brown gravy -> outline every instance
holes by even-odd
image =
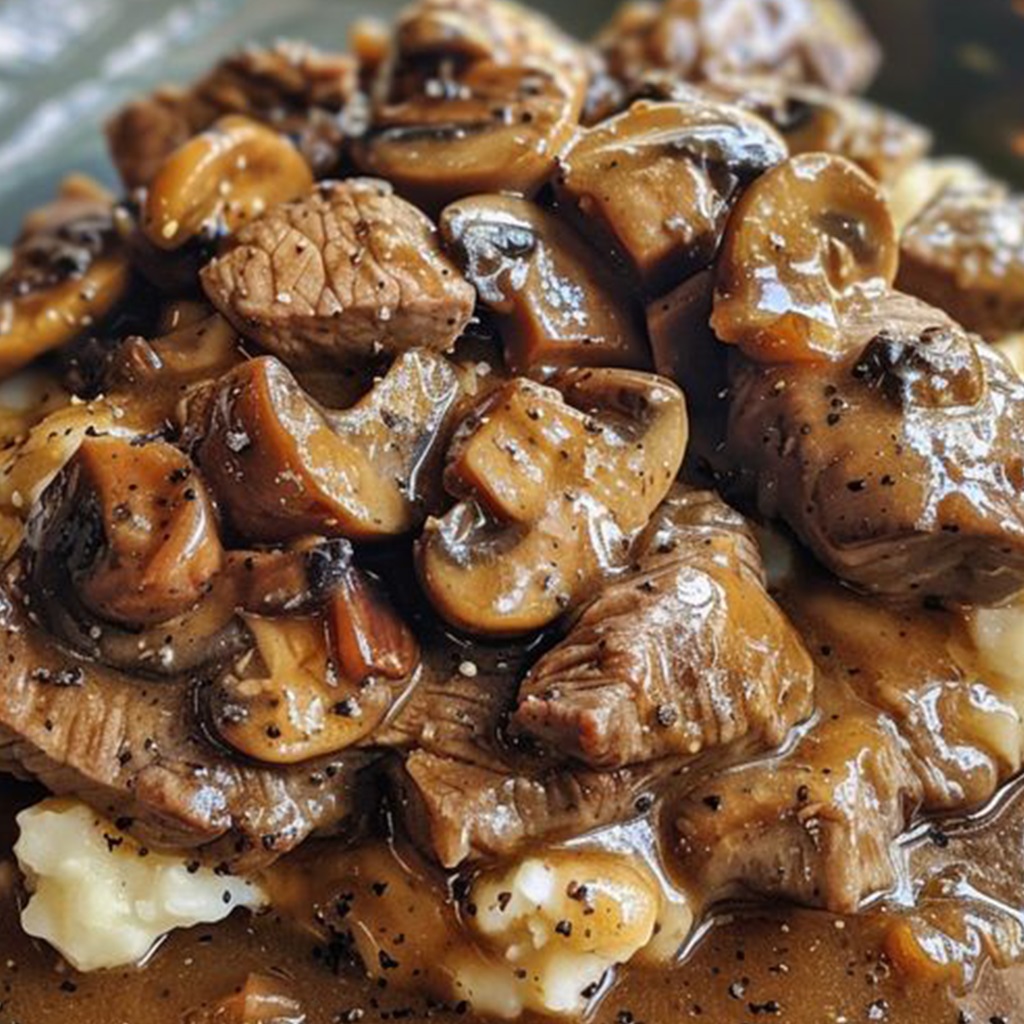
[[[778,906],[723,915],[692,954],[673,970],[624,969],[617,985],[594,1014],[594,1024],[674,1024],[689,1020],[726,1024],[749,1024],[774,1020],[803,1024],[886,1021],[896,1024],[1024,1021],[1024,965],[1001,970],[985,965],[972,992],[959,997],[943,982],[909,979],[892,968],[880,951],[890,915],[883,910],[844,920],[828,914]],[[141,969],[78,975],[62,966],[54,951],[25,937],[18,923],[19,888],[9,855],[13,812],[39,795],[35,789],[5,778],[2,795],[4,886],[0,916],[0,1023],[9,1024],[179,1024],[228,995],[253,971],[288,978],[306,1013],[306,1024],[473,1018],[459,1008],[442,1008],[366,981],[350,970],[334,970],[311,937],[274,912],[255,918],[239,913],[220,926],[203,926],[171,936]],[[981,827],[949,827],[948,842],[925,841],[911,854],[915,880],[958,864],[967,878],[992,897],[1020,902],[1018,879],[1024,874],[1024,792],[1017,790],[994,819]]]

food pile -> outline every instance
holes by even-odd
[[[1024,576],[1024,392],[1011,335],[1024,330],[1024,201],[979,171],[929,162],[927,132],[857,96],[877,68],[877,46],[844,0],[629,3],[591,45],[506,0],[416,0],[391,29],[360,23],[345,54],[293,43],[242,50],[187,88],[164,88],[127,106],[107,127],[120,193],[74,176],[50,206],[30,214],[0,284],[0,369],[38,399],[5,412],[0,496],[3,766],[73,800],[47,815],[94,813],[117,835],[110,856],[152,849],[218,875],[259,879],[231,899],[279,904],[330,846],[334,891],[303,911],[370,973],[490,1015],[583,1014],[630,958],[667,965],[722,900],[784,899],[849,915],[902,883],[901,838],[930,817],[980,809],[1020,770],[1024,753],[1024,670],[1004,651],[1019,622]],[[113,966],[117,956],[77,956],[39,909],[50,866],[27,843],[22,856],[37,903],[28,924],[81,966]],[[417,907],[413,942],[405,902],[337,900],[349,880],[377,871]],[[1006,959],[1005,924],[990,906],[970,905],[986,957]],[[893,942],[892,957],[913,965],[934,949],[907,924]],[[772,523],[791,569],[769,582],[761,546]]]

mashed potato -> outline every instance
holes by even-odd
[[[616,854],[564,851],[527,859],[506,870],[481,876],[474,885],[471,899],[476,911],[467,921],[484,955],[465,954],[453,962],[456,989],[478,1012],[511,1019],[528,1010],[545,1014],[580,1015],[602,986],[610,969],[629,960],[652,941],[661,909],[659,885],[643,866]]]
[[[32,895],[21,914],[23,930],[55,947],[77,970],[86,971],[135,964],[142,961],[161,937],[173,929],[222,920],[238,906],[256,908],[267,902],[260,888],[247,880],[218,876],[211,870],[190,865],[187,856],[150,852],[77,800],[49,799],[22,812],[17,819],[21,834],[14,850]]]

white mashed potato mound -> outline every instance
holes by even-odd
[[[972,611],[969,618],[969,630],[983,669],[999,679],[1010,691],[1008,695],[1019,709],[1024,710],[1024,600],[1018,598],[1014,603],[994,608],[979,608]]]
[[[467,921],[481,944],[478,956],[466,953],[453,964],[456,989],[479,1012],[511,1020],[527,1010],[550,1015],[580,1015],[601,987],[609,969],[628,961],[652,941],[661,908],[659,885],[646,868],[619,854],[565,853],[527,859],[507,870],[479,877],[470,897],[476,911]]]
[[[79,800],[48,799],[18,814],[20,836],[14,851],[32,894],[20,917],[25,932],[50,943],[76,970],[85,971],[139,964],[163,936],[174,929],[221,921],[237,907],[260,908],[267,900],[257,884],[240,878],[218,876],[210,868],[196,868],[188,856],[146,850]]]

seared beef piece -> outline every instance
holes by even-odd
[[[202,269],[202,284],[211,302],[242,332],[291,365],[329,361],[342,362],[419,347],[448,350],[474,314],[475,292],[439,247],[434,226],[418,209],[394,195],[388,183],[365,178],[324,184],[308,198],[278,206],[236,234],[232,248]]]
[[[701,84],[701,89],[711,96],[730,102],[763,117],[779,131],[787,142],[791,155],[814,152],[828,152],[845,156],[882,183],[890,183],[927,154],[931,144],[931,133],[899,114],[860,98],[839,95],[814,86],[786,81],[777,77],[720,76]],[[657,91],[659,84],[657,77],[647,89]]]
[[[783,898],[841,913],[854,913],[865,897],[891,889],[900,875],[899,852],[895,844],[920,796],[920,784],[905,760],[895,728],[881,715],[852,701],[823,709],[823,720],[789,753],[773,761],[748,764],[709,779],[685,797],[676,825],[685,871],[709,903],[750,893],[771,898]]]
[[[354,773],[370,759],[361,753],[283,771],[252,767],[231,759],[207,740],[195,714],[194,685],[190,680],[146,682],[65,655],[29,621],[8,588],[0,594],[0,644],[7,667],[0,682],[0,765],[16,774],[36,779],[56,793],[77,795],[149,843],[194,849],[205,858],[243,871],[257,868],[300,844],[313,831],[338,827],[353,811]]]
[[[473,663],[477,674],[449,673],[438,663],[426,667],[423,681],[391,725],[369,741],[376,747],[391,747],[402,756],[393,760],[391,775],[398,812],[407,830],[443,865],[452,869],[466,861],[511,855],[532,841],[574,837],[593,829],[636,816],[650,806],[651,794],[684,767],[668,758],[653,766],[614,772],[599,772],[565,764],[553,753],[504,742],[504,722],[514,703],[516,680],[529,654],[525,646],[516,651],[504,652],[489,665]]]
[[[800,638],[765,590],[762,565],[754,542],[742,518],[709,494],[679,489],[666,501],[636,553],[636,564],[628,574],[606,586],[584,610],[564,640],[539,660],[524,680],[512,726],[597,769],[619,768],[672,756],[693,758],[731,745],[758,751],[779,745],[794,725],[810,715],[813,704],[813,666]]]
[[[909,766],[922,784],[922,810],[933,813],[963,813],[986,805],[1001,786],[1020,770],[1024,739],[1020,695],[977,665],[961,615],[935,609],[897,609],[855,594],[833,581],[807,581],[785,593],[783,602],[826,676],[844,679],[859,698],[885,714],[896,725]]]
[[[282,42],[268,48],[251,46],[227,58],[188,89],[165,87],[124,107],[106,126],[112,158],[129,189],[147,184],[168,155],[187,140],[225,114],[243,114],[264,122],[293,138],[319,178],[338,170],[344,138],[343,112],[358,89],[356,60],[348,55],[324,53],[304,43]]]
[[[395,778],[399,804],[408,829],[448,868],[454,868],[467,861],[511,856],[532,842],[577,838],[592,830],[636,817],[651,807],[653,791],[681,768],[665,760],[653,766],[600,773],[572,766],[559,766],[521,774],[506,765],[482,766],[419,751],[410,755]]]
[[[626,3],[596,40],[614,73],[627,81],[636,81],[649,71],[663,69],[689,80],[697,81],[723,74],[771,74],[787,80],[809,82],[839,93],[860,91],[868,85],[876,72],[880,56],[878,46],[847,0],[666,0],[664,4]]]
[[[763,516],[784,519],[828,568],[859,589],[891,598],[938,598],[954,602],[996,604],[1024,587],[1024,384],[1001,355],[971,336],[938,310],[896,292],[851,316],[846,326],[854,356],[844,361],[769,366],[735,362],[727,447],[742,490],[749,492]]]
[[[999,182],[981,182],[969,185],[952,185],[940,193],[907,227],[902,237],[900,274],[897,283],[900,288],[947,311],[964,326],[993,340],[1012,332],[1024,330],[1024,195],[1012,195]]]

